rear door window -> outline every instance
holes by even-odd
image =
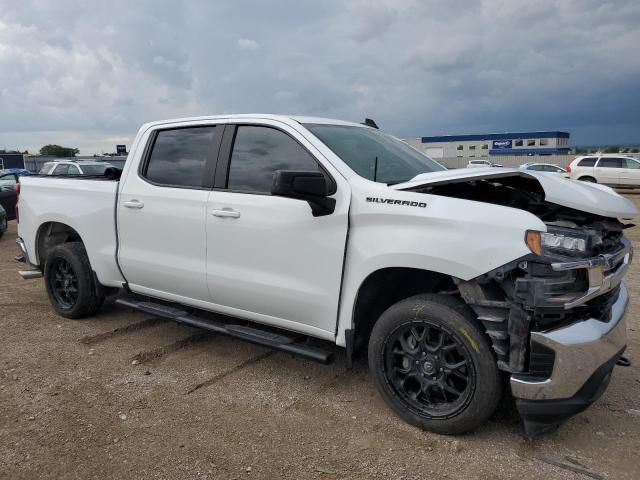
[[[625,158],[626,168],[631,169],[640,169],[640,162],[630,159],[627,158],[626,160]]]
[[[202,188],[206,182],[205,175],[205,170],[208,158],[212,153],[215,126],[206,126],[204,127],[197,127],[162,130],[157,133],[152,149],[142,175],[152,183],[167,186]]]
[[[583,167],[592,167],[596,164],[597,157],[586,157],[579,161],[578,166]]]
[[[622,168],[626,167],[626,163],[623,158],[613,157],[602,157],[599,161],[597,166],[604,168]]]
[[[58,164],[53,173],[55,175],[67,175],[69,171],[69,164]]]

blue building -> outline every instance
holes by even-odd
[[[496,155],[551,155],[566,154],[570,153],[569,142],[570,133],[561,131],[540,131],[536,132],[515,132],[465,135],[426,136],[419,139],[406,141],[433,158],[484,158]]]

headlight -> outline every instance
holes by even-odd
[[[586,250],[586,238],[582,237],[569,236],[564,234],[545,232],[541,233],[541,242],[543,250],[547,249],[554,250],[559,250],[584,253]]]
[[[574,231],[570,229],[562,229],[550,228],[548,232],[527,231],[525,239],[527,245],[533,253],[540,255],[553,253],[571,255],[581,254],[587,252],[587,239],[586,235],[578,231]]]

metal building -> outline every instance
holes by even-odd
[[[445,158],[486,158],[497,155],[551,155],[566,154],[570,153],[569,142],[570,133],[559,131],[541,131],[537,132],[515,132],[484,134],[464,135],[428,136],[405,141],[434,159]]]
[[[0,170],[5,169],[21,169],[25,168],[24,163],[24,155],[21,153],[0,153]]]

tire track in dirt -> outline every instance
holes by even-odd
[[[206,332],[198,332],[172,343],[153,350],[143,351],[137,354],[131,359],[133,364],[146,364],[170,354],[174,353],[189,347],[194,346],[200,343],[212,340],[215,336],[214,334],[204,331]]]
[[[167,319],[156,317],[152,317],[125,326],[116,328],[112,330],[98,334],[85,336],[80,339],[79,342],[84,344],[91,345],[95,344],[129,333],[138,331],[168,322]]]
[[[202,388],[210,386],[220,381],[230,375],[259,362],[260,361],[274,355],[279,351],[273,350],[268,351],[246,360],[226,371],[219,374],[207,380],[196,385],[186,392],[186,394],[190,394]]]

